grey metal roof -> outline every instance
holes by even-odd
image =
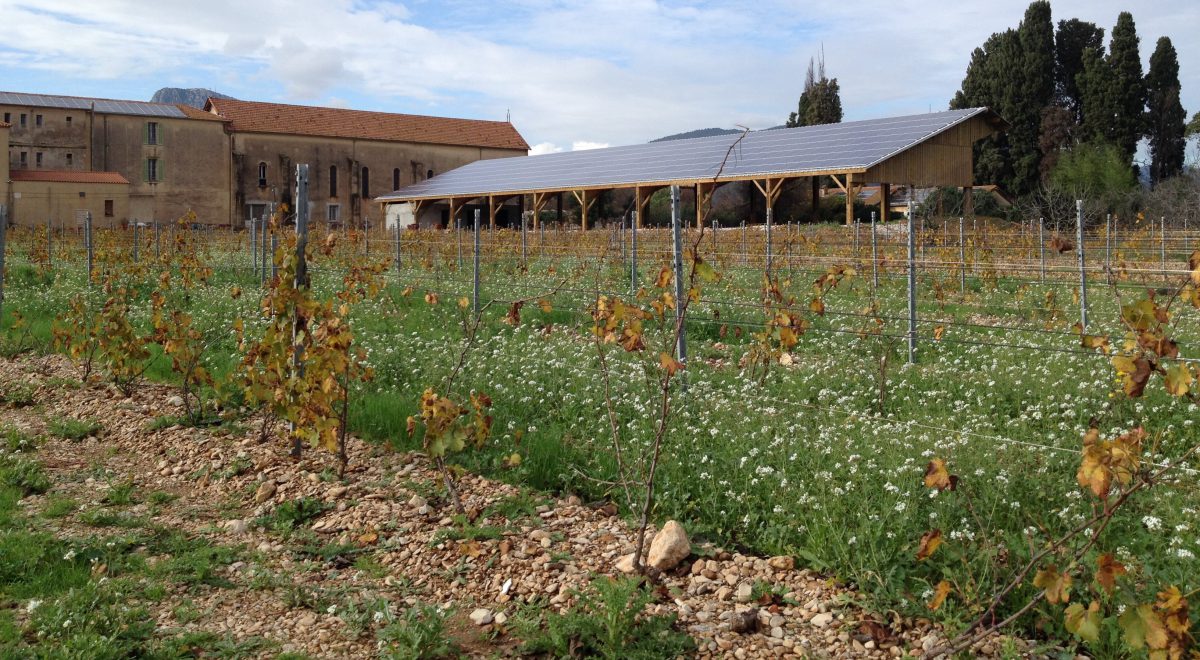
[[[720,172],[720,180],[816,172],[864,170],[977,115],[996,116],[986,108],[969,109],[806,127],[759,131],[741,135],[724,135],[583,151],[477,161],[375,199],[380,202],[481,196],[491,194],[633,186],[674,181],[712,181]]]
[[[175,118],[187,118],[186,114],[177,107],[173,105],[124,100],[116,100],[80,97],[33,94],[0,91],[0,104],[7,105],[67,109],[90,110],[94,108],[98,113]]]

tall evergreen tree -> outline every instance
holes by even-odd
[[[1030,193],[1039,182],[1042,153],[1039,143],[1044,110],[1053,103],[1055,92],[1055,54],[1054,31],[1049,0],[1038,0],[1030,4],[1017,31],[1019,50],[1011,53],[1012,61],[1020,61],[1019,71],[1010,72],[1010,113],[1007,117],[1012,125],[1010,138],[1013,178],[1011,189],[1018,194]]]
[[[1179,66],[1176,52],[1169,38],[1164,36],[1159,39],[1150,60],[1150,67],[1146,79],[1148,112],[1146,124],[1148,129],[1152,162],[1150,171],[1152,183],[1156,184],[1181,172],[1184,160],[1185,144],[1186,113],[1180,102]]]
[[[1099,52],[1103,50],[1104,29],[1092,23],[1075,19],[1059,21],[1055,41],[1055,49],[1056,55],[1055,68],[1057,103],[1072,113],[1075,123],[1079,124],[1083,122],[1081,95],[1076,79],[1083,69],[1083,51],[1089,47]]]
[[[1080,96],[1080,108],[1082,119],[1080,134],[1084,141],[1111,141],[1117,110],[1114,89],[1114,75],[1109,61],[1100,49],[1088,48],[1083,51],[1081,72],[1077,76],[1076,81]]]
[[[806,74],[804,90],[799,100],[797,111],[790,114],[785,126],[791,127],[841,123],[843,113],[840,97],[840,88],[836,78],[830,79],[826,76],[823,52],[817,65],[811,57]]]
[[[1132,161],[1138,142],[1145,132],[1145,113],[1146,91],[1139,51],[1139,40],[1132,15],[1128,12],[1121,12],[1112,33],[1108,57],[1113,78],[1110,92],[1113,96],[1113,107],[1115,111],[1110,132],[1110,141],[1116,146]]]

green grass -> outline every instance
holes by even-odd
[[[5,426],[0,431],[0,437],[3,441],[3,447],[10,452],[29,452],[37,449],[37,438],[33,435],[11,426]]]
[[[380,653],[383,658],[393,659],[432,660],[443,658],[455,657],[459,655],[459,646],[446,635],[447,621],[452,613],[430,605],[423,605],[408,609],[403,615],[379,630],[377,636],[380,642]]]
[[[99,432],[102,427],[98,421],[92,420],[86,420],[68,417],[54,417],[47,422],[47,429],[50,434],[60,438],[72,441],[80,441]]]
[[[0,455],[0,487],[15,489],[23,495],[31,495],[44,493],[51,488],[51,481],[39,462],[19,456],[6,456]]]

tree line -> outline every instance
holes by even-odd
[[[975,181],[998,184],[1016,195],[1030,195],[1070,157],[1122,161],[1130,166],[1132,179],[1134,157],[1140,140],[1148,138],[1150,157],[1147,173],[1153,186],[1182,172],[1188,122],[1180,97],[1181,88],[1177,53],[1169,37],[1158,38],[1147,72],[1143,72],[1139,38],[1132,13],[1120,12],[1106,48],[1104,27],[1074,18],[1059,21],[1055,30],[1049,0],[1037,0],[1029,5],[1019,26],[995,33],[973,52],[962,86],[949,104],[952,109],[987,106],[999,113],[1011,126],[1008,131],[976,145]]]

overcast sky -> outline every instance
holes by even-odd
[[[538,152],[642,142],[671,133],[706,127],[766,127],[781,124],[796,105],[808,59],[824,48],[828,76],[839,78],[846,120],[942,110],[961,82],[971,51],[991,33],[1018,24],[1028,3],[1023,0],[819,3],[769,0],[742,3],[701,2],[516,0],[512,2],[341,0],[0,0],[0,88],[17,91],[147,100],[159,86],[205,87],[245,99],[502,120],[510,111],[513,123]],[[1054,0],[1054,20],[1075,17],[1095,22],[1110,32],[1120,10],[1133,10],[1145,64],[1159,36],[1170,36],[1179,53],[1184,104],[1190,117],[1200,106],[1200,3],[1195,0]]]

